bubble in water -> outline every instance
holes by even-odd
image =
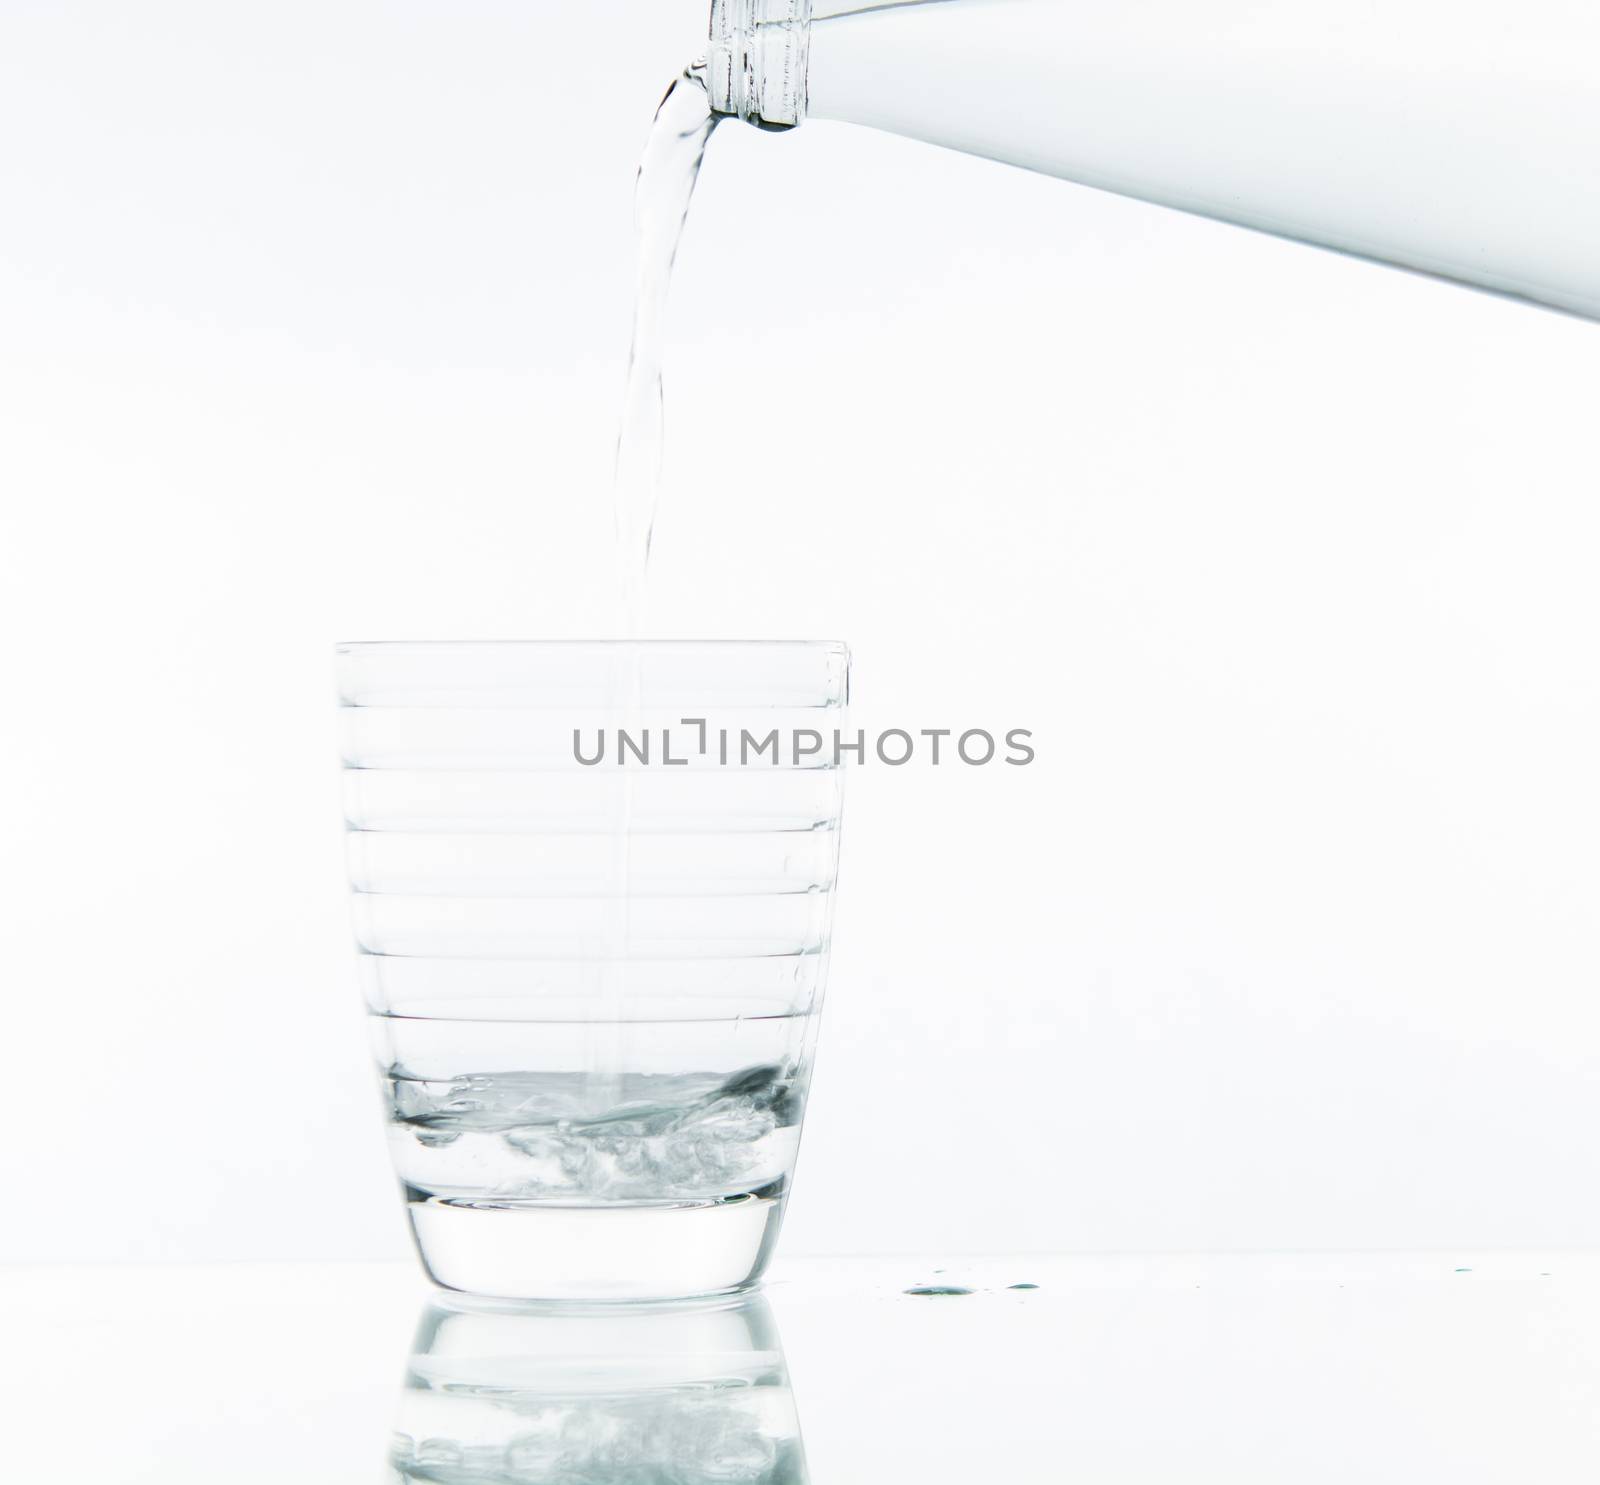
[[[466,1135],[491,1136],[517,1157],[515,1169],[494,1185],[494,1196],[504,1199],[673,1199],[736,1194],[779,1176],[786,1162],[775,1158],[772,1136],[799,1125],[802,1104],[797,1070],[764,1063],[721,1077],[705,1073],[631,1075],[621,1081],[621,1101],[597,1115],[584,1111],[588,1087],[582,1074],[519,1071],[465,1076],[442,1082],[417,1079],[399,1067],[390,1068],[391,1118],[426,1150],[444,1150]]]

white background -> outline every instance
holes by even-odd
[[[848,638],[863,726],[1034,728],[1040,760],[1029,770],[861,769],[852,780],[833,978],[789,1251],[1561,1246],[1600,1243],[1594,1160],[1600,877],[1600,517],[1592,455],[1600,328],[842,126],[817,123],[781,139],[729,125],[716,139],[675,288],[669,368],[669,450],[651,598],[655,634]],[[336,803],[329,646],[343,638],[581,636],[611,629],[608,474],[629,315],[631,174],[656,96],[703,35],[702,1],[290,0],[272,6],[8,0],[0,19],[0,618],[3,625],[0,1259],[366,1258],[402,1252],[348,950]]]

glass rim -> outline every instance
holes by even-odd
[[[814,639],[673,639],[669,638],[625,639],[586,638],[568,639],[548,639],[378,640],[336,641],[333,647],[336,653],[358,650],[399,649],[562,649],[726,649],[807,649],[849,653],[847,641]]]
[[[549,708],[582,705],[610,710],[632,695],[642,704],[815,708],[845,705],[852,656],[844,642],[777,640],[418,640],[342,642],[331,653],[341,707],[376,709]]]

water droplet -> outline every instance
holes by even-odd
[[[920,1296],[961,1296],[973,1294],[971,1289],[958,1286],[930,1286],[912,1286],[903,1291],[906,1295]]]

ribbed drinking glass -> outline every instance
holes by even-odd
[[[775,1241],[793,1174],[828,960],[843,775],[836,743],[847,699],[848,653],[841,644],[805,642],[353,643],[337,650],[344,796],[357,945],[394,1162],[423,1264],[437,1284],[475,1294],[538,1299],[657,1299],[737,1291],[758,1279]]]

